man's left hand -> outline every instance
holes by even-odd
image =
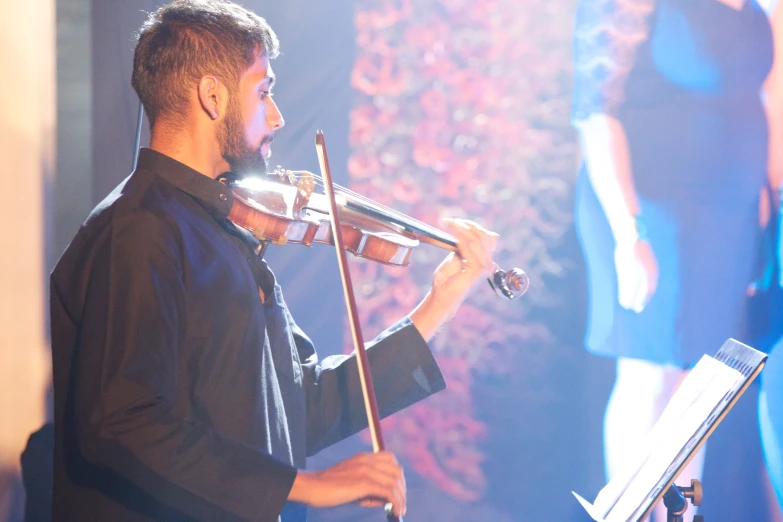
[[[457,252],[451,254],[439,265],[434,274],[432,289],[422,302],[411,315],[411,320],[425,339],[431,338],[440,326],[452,318],[470,291],[478,281],[487,277],[492,273],[494,266],[492,258],[498,235],[469,220],[459,219],[445,219],[444,223],[446,227],[457,239]]]

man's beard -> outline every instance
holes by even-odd
[[[248,145],[244,129],[244,125],[236,96],[230,96],[225,120],[217,135],[222,156],[228,163],[233,173],[243,173],[247,172],[262,173],[267,172],[268,160],[261,154],[261,145],[272,141],[272,135],[266,136],[258,148],[253,148]]]

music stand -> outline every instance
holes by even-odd
[[[728,339],[714,357],[705,355],[683,381],[640,449],[629,462],[628,468],[614,478],[601,490],[593,504],[572,492],[588,513],[596,522],[638,522],[649,516],[655,506],[668,492],[669,502],[674,501],[682,489],[692,495],[701,492],[673,486],[677,477],[760,372],[767,358],[765,354],[733,339]],[[700,490],[697,482],[691,486]]]

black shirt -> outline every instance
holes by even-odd
[[[255,253],[257,239],[226,220],[234,198],[227,187],[164,155],[143,148],[137,170],[94,210],[58,263],[51,277],[51,310],[55,397],[55,465],[54,520],[278,520],[298,469],[305,466],[305,457],[362,429],[367,425],[354,356],[335,356],[319,361],[310,339],[294,324],[270,269]],[[383,333],[369,351],[380,412],[384,417],[445,387],[444,380],[424,340],[407,318]],[[284,521],[304,520],[304,507],[289,503],[282,515]],[[340,296],[311,296],[315,299],[334,298],[337,306]]]

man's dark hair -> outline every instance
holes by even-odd
[[[265,19],[234,3],[222,0],[176,0],[150,14],[140,30],[134,54],[134,62],[131,82],[144,107],[151,125],[162,115],[170,116],[174,122],[180,121],[188,100],[188,91],[196,86],[204,75],[214,74],[233,88],[237,86],[240,77],[254,62],[259,53],[265,53],[270,60],[279,54],[279,41]]]

